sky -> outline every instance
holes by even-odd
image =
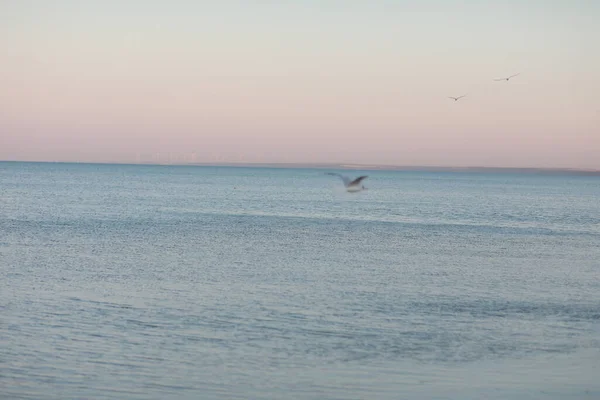
[[[337,0],[221,1],[0,0],[0,160],[103,162],[316,162],[440,166],[546,167],[600,169],[600,2],[593,0],[551,1]],[[508,82],[493,79],[520,73]],[[447,97],[468,94],[456,103]]]

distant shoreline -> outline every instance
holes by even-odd
[[[220,162],[176,163],[156,163],[84,162],[62,161],[30,161],[8,160],[0,160],[0,163],[37,163],[70,164],[111,165],[184,166],[226,167],[267,168],[283,168],[331,169],[352,170],[372,170],[393,171],[438,172],[470,172],[509,173],[544,174],[581,175],[592,176],[600,176],[600,170],[596,169],[572,168],[548,168],[526,167],[495,167],[473,166],[458,167],[454,166],[425,166],[403,165],[389,165],[346,163],[264,163]]]

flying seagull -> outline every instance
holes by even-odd
[[[334,173],[326,173],[327,175],[331,175],[340,177],[342,180],[348,192],[356,192],[368,189],[361,185],[361,181],[368,177],[369,176],[360,176],[356,179],[352,180],[346,176],[340,174]]]
[[[510,79],[519,75],[520,75],[520,73],[516,73],[518,74],[515,74],[505,78],[495,79],[493,80],[498,81],[509,81],[509,79]]]
[[[466,96],[467,95],[461,95],[463,96],[455,97],[450,96],[447,98],[453,99],[455,102],[462,98]]]

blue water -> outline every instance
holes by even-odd
[[[13,399],[598,399],[600,394],[600,177],[510,174],[367,171],[366,192],[345,194],[339,180],[316,169],[290,169],[17,163],[0,163],[0,398]]]

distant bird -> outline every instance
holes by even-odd
[[[461,95],[463,96],[455,97],[450,96],[447,98],[453,99],[455,102],[462,98],[466,96],[467,95]]]
[[[361,181],[367,178],[369,176],[361,176],[353,180],[351,180],[346,176],[340,174],[334,173],[326,173],[327,175],[331,175],[340,177],[342,180],[348,192],[356,192],[368,189],[361,185]]]
[[[518,74],[515,74],[505,78],[495,79],[493,80],[498,81],[509,81],[509,79],[510,79],[519,75],[520,75],[520,73],[516,73]]]

